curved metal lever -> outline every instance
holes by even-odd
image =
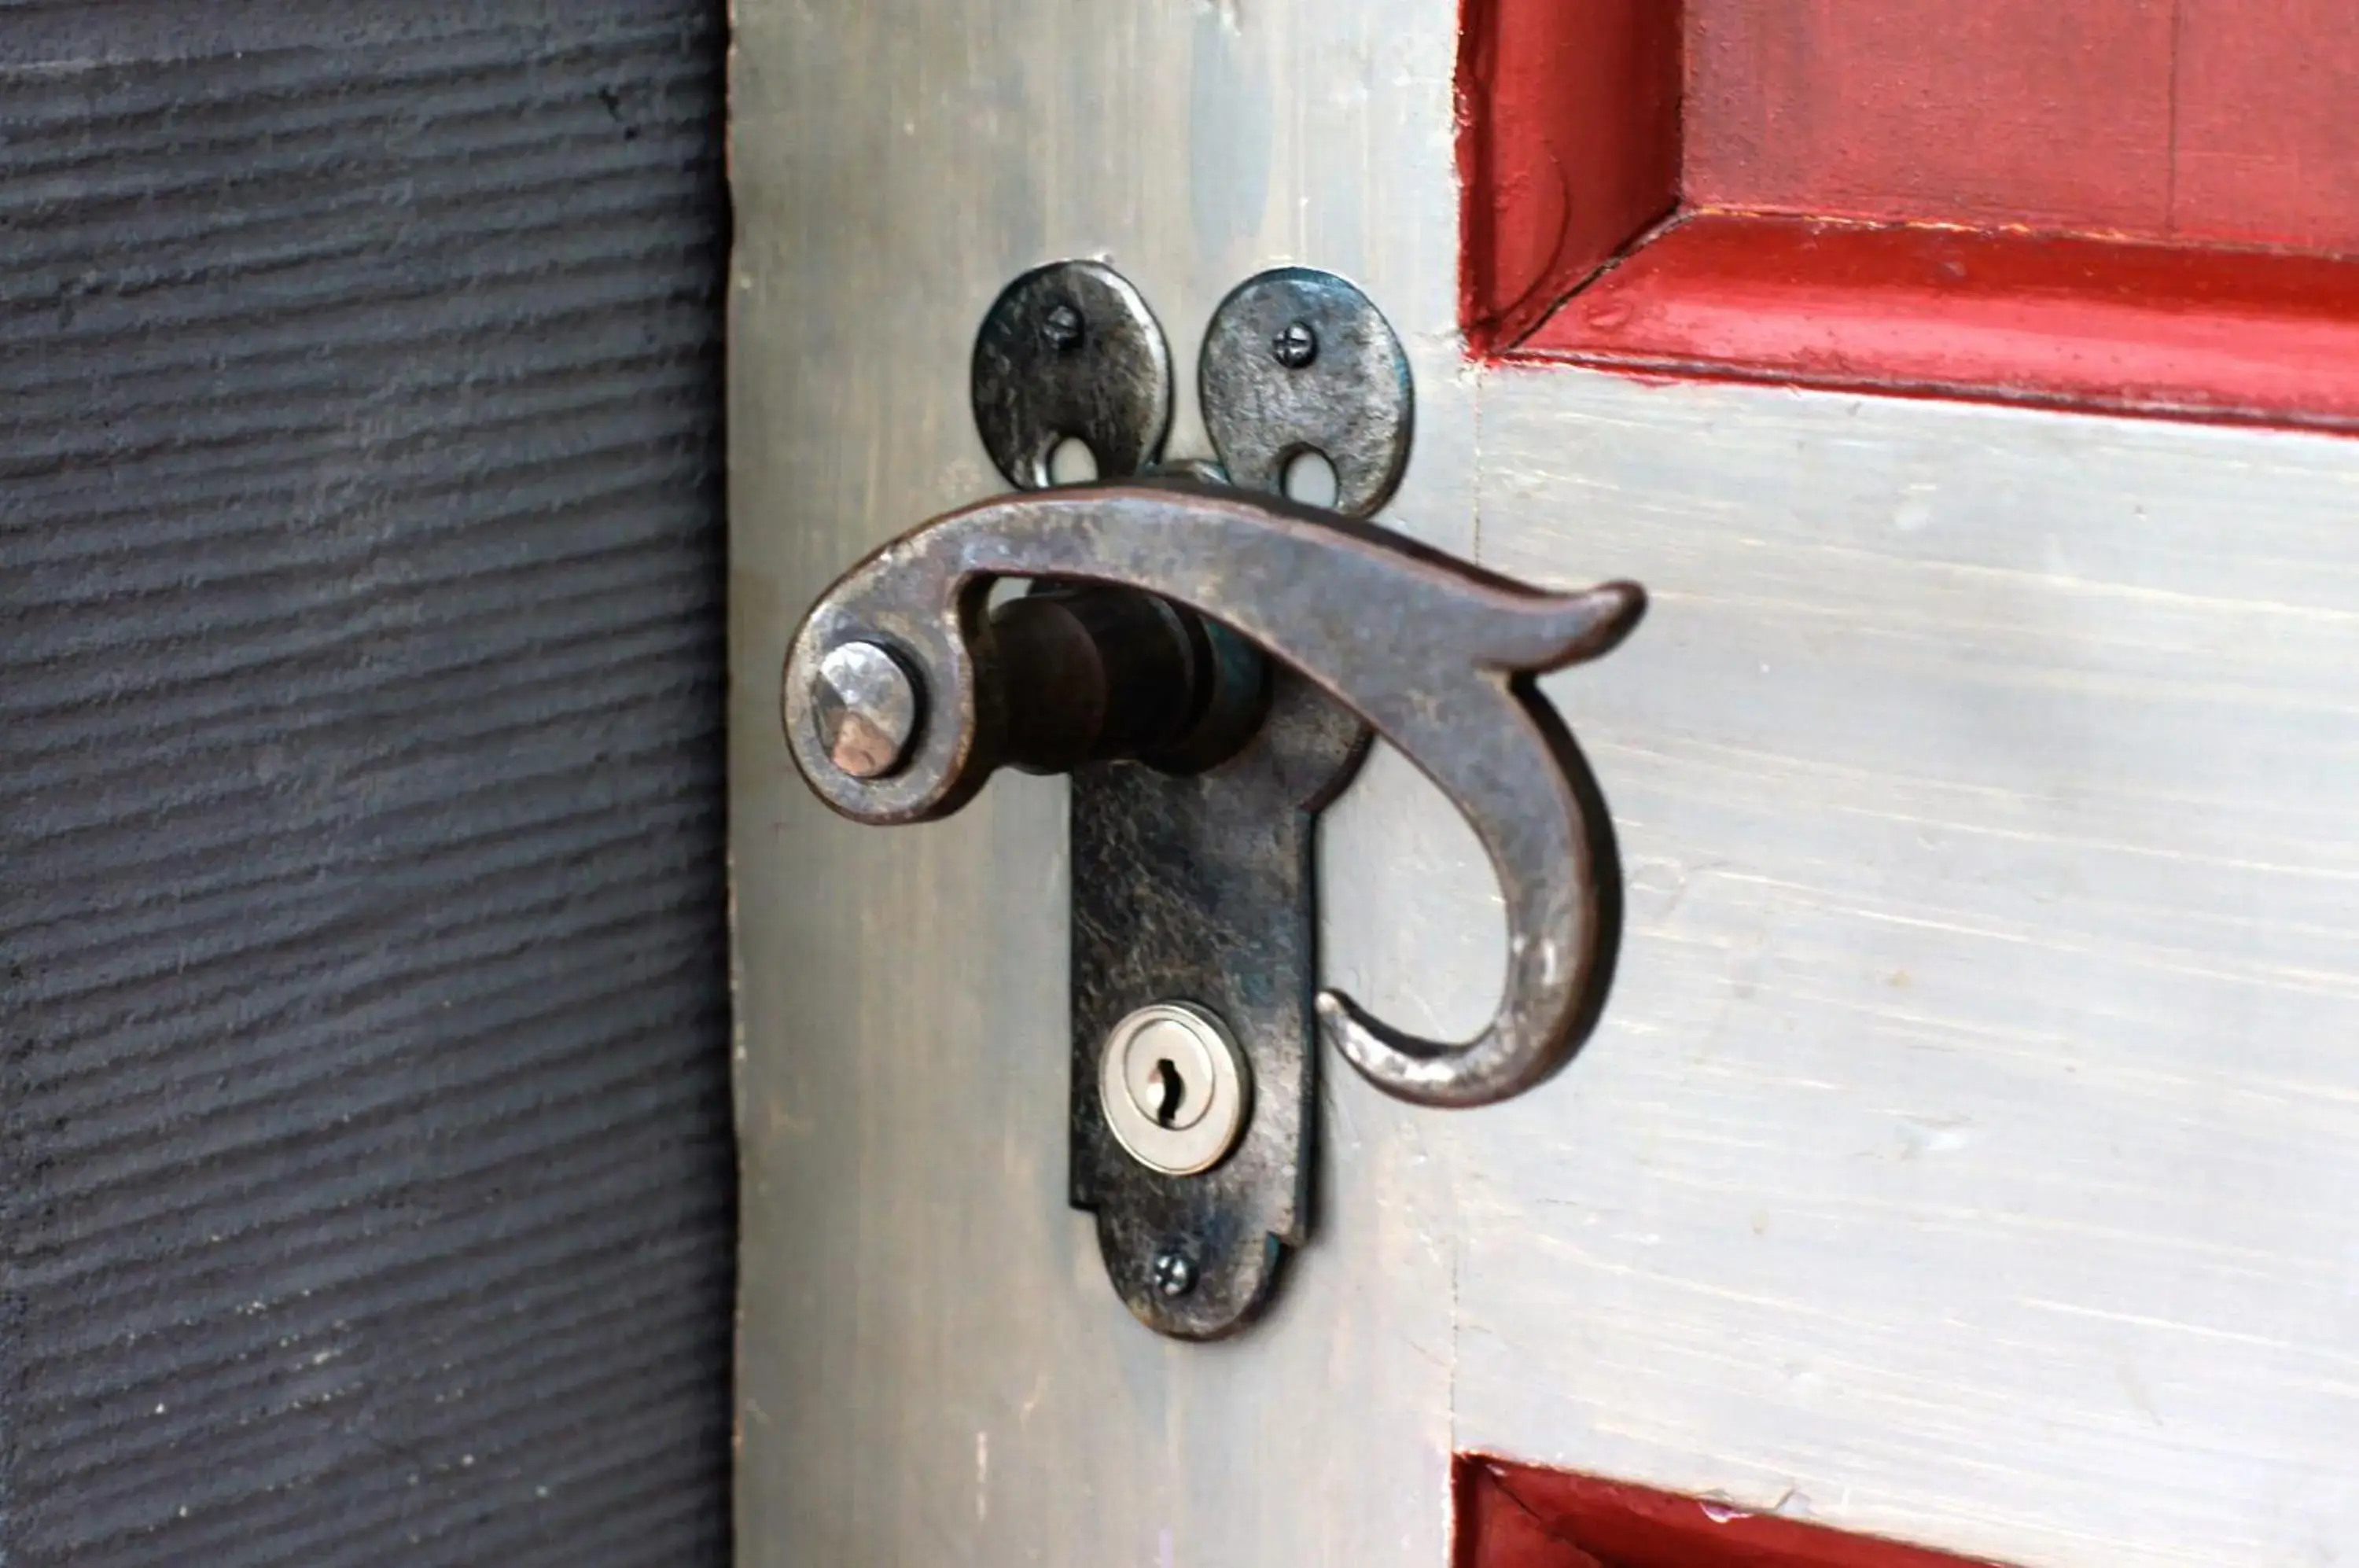
[[[853,569],[822,596],[799,631],[788,655],[784,690],[788,748],[812,789],[844,816],[876,824],[929,820],[958,809],[1005,758],[1006,698],[997,685],[985,596],[995,578],[1049,579],[1126,586],[1167,598],[1231,628],[1362,716],[1440,788],[1484,842],[1505,897],[1508,930],[1507,982],[1494,1020],[1472,1040],[1428,1040],[1387,1026],[1332,989],[1317,999],[1322,1032],[1372,1083],[1400,1098],[1432,1105],[1476,1105],[1509,1097],[1551,1076],[1575,1051],[1601,1012],[1618,941],[1621,884],[1610,818],[1585,761],[1535,677],[1603,655],[1633,629],[1646,604],[1638,585],[1617,582],[1570,595],[1540,592],[1440,554],[1388,530],[1271,496],[1181,483],[1150,482],[1003,496],[944,516],[895,540]],[[891,768],[857,778],[832,756],[814,693],[823,690],[822,660],[855,643],[885,648],[914,681],[913,725]]]

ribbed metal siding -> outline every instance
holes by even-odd
[[[725,1562],[731,1196],[722,847],[718,293],[724,244],[718,14],[679,4],[197,6],[84,3],[0,8],[0,941],[5,941],[5,1271],[0,1290],[0,1562],[34,1564],[675,1564]]]

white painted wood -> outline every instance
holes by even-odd
[[[1548,372],[1472,375],[1457,360],[1450,81],[1455,0],[744,0],[733,84],[739,243],[732,290],[733,795],[745,1184],[739,1552],[745,1563],[1442,1564],[1449,1449],[1484,1447],[2042,1565],[2334,1563],[2359,1527],[2359,441]],[[1296,259],[1353,274],[1394,317],[1417,362],[1419,446],[1393,521],[1505,570],[1562,583],[1626,573],[1656,589],[1652,618],[1614,659],[1555,682],[1614,805],[1631,882],[1631,931],[1605,1028],[1559,1083],[1515,1105],[1454,1116],[1397,1107],[1332,1071],[1319,1229],[1270,1320],[1230,1345],[1167,1346],[1134,1325],[1105,1287],[1088,1220],[1064,1208],[1062,787],[1010,777],[949,824],[879,833],[835,822],[795,780],[776,728],[777,672],[794,617],[833,573],[882,538],[996,485],[970,431],[963,380],[972,326],[1001,282],[1043,258],[1108,253],[1161,312],[1183,366],[1214,300],[1256,267]],[[1330,818],[1323,859],[1330,973],[1404,1025],[1471,1028],[1496,994],[1500,918],[1473,838],[1398,759],[1381,755]],[[1180,450],[1201,450],[1186,376]]]
[[[1554,687],[1607,784],[1628,862],[1632,925],[1608,1025],[1559,1086],[1456,1132],[1462,1179],[1459,1440],[2037,1563],[2333,1563],[2359,1524],[2359,445],[2344,441],[1732,387],[1654,387],[1597,376],[1506,373],[1484,387],[1483,557],[1536,578],[1635,575],[1656,589],[1652,620],[1619,656]]]

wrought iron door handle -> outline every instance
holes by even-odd
[[[1483,842],[1506,899],[1509,974],[1495,1018],[1475,1039],[1457,1044],[1422,1039],[1375,1019],[1339,991],[1321,992],[1318,1013],[1326,1038],[1380,1088],[1436,1106],[1484,1105],[1529,1088],[1560,1067],[1597,1014],[1610,972],[1620,910],[1612,824],[1582,754],[1534,678],[1607,653],[1640,618],[1643,590],[1621,582],[1571,594],[1543,593],[1446,557],[1384,528],[1277,498],[1181,481],[1060,489],[987,501],[931,521],[886,546],[826,591],[796,636],[785,673],[787,732],[795,761],[819,795],[843,815],[876,825],[928,820],[958,809],[1009,755],[1008,718],[1032,698],[1000,655],[984,597],[1000,578],[1103,584],[1156,595],[1228,628],[1304,677],[1373,726],[1442,789]],[[859,777],[841,766],[832,745],[842,733],[816,705],[833,689],[823,670],[831,652],[853,646],[884,648],[909,681],[915,720],[903,752],[881,776]]]
[[[1427,1105],[1480,1105],[1531,1089],[1569,1060],[1600,1015],[1617,946],[1622,890],[1610,818],[1581,752],[1536,678],[1610,651],[1641,617],[1644,592],[1624,582],[1571,593],[1542,592],[1452,559],[1366,521],[1398,483],[1408,455],[1412,390],[1399,342],[1365,296],[1332,275],[1287,267],[1243,284],[1214,313],[1200,364],[1201,401],[1220,462],[1158,464],[1170,409],[1169,351],[1143,299],[1103,264],[1077,261],[1027,272],[1002,292],[977,335],[973,402],[986,448],[1018,491],[942,516],[888,543],[825,591],[791,639],[781,697],[788,748],[812,789],[847,818],[885,825],[954,812],[1000,766],[1071,774],[1071,1201],[1093,1212],[1112,1281],[1134,1312],[1161,1333],[1200,1340],[1235,1332],[1266,1299],[1285,1247],[1307,1239],[1321,1035],[1383,1091]],[[1483,842],[1506,898],[1508,971],[1495,1018],[1471,1040],[1434,1041],[1386,1025],[1337,991],[1315,992],[1314,818],[1356,768],[1373,730],[1439,785]],[[1334,510],[1299,505],[1276,493],[1302,452],[1324,456],[1337,483]],[[1105,483],[1051,487],[1051,454],[1067,439],[1088,444]]]

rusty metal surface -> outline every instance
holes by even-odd
[[[1192,1340],[1220,1337],[1245,1326],[1267,1301],[1287,1248],[1308,1239],[1318,1062],[1312,997],[1316,981],[1314,840],[1316,813],[1347,782],[1366,747],[1367,732],[1350,713],[1291,670],[1277,672],[1269,718],[1241,754],[1213,770],[1179,777],[1131,760],[1091,765],[1075,772],[1071,801],[1071,1203],[1096,1212],[1100,1247],[1114,1288],[1139,1321],[1164,1334]],[[1101,1050],[1110,1029],[1136,1007],[1172,1000],[1198,1005],[1224,1022],[1248,1062],[1253,1109],[1237,1146],[1217,1165],[1196,1175],[1164,1175],[1130,1157],[1107,1124],[1099,1087]]]
[[[1407,356],[1386,319],[1358,288],[1334,274],[1304,267],[1282,267],[1249,278],[1222,300],[1208,326],[1199,361],[1200,398],[1208,433],[1232,482],[1244,488],[1283,494],[1288,466],[1306,452],[1326,458],[1336,477],[1333,510],[1356,517],[1370,517],[1391,497],[1408,463],[1415,409]]]
[[[979,433],[996,467],[1018,488],[1038,489],[1049,484],[1049,462],[1063,440],[1078,439],[1091,450],[1100,479],[1128,478],[1158,457],[1171,419],[1172,369],[1165,336],[1145,300],[1129,282],[1104,264],[1076,259],[1037,267],[1018,277],[995,299],[978,331],[971,370],[971,396]]]
[[[993,499],[946,516],[885,546],[832,586],[801,625],[786,662],[787,742],[799,767],[818,794],[848,818],[880,824],[925,821],[958,809],[1006,757],[1007,703],[984,600],[992,581],[1007,576],[1110,583],[1158,593],[1231,628],[1375,726],[1445,792],[1484,844],[1505,897],[1509,971],[1495,1017],[1471,1040],[1430,1040],[1384,1024],[1335,990],[1318,997],[1321,1031],[1373,1083],[1404,1099],[1441,1106],[1486,1104],[1530,1088],[1561,1067],[1593,1024],[1609,985],[1620,922],[1620,879],[1611,822],[1586,760],[1533,678],[1607,653],[1637,622],[1646,599],[1636,584],[1615,583],[1571,594],[1536,592],[1376,527],[1274,498],[1176,479]],[[816,660],[845,640],[877,640],[902,656],[926,686],[925,720],[902,768],[879,779],[853,779],[830,763],[809,707]]]
[[[821,598],[789,649],[782,693],[788,749],[816,791],[843,815],[885,825],[954,811],[999,767],[1071,774],[1071,1201],[1094,1213],[1109,1279],[1135,1316],[1169,1336],[1212,1340],[1236,1332],[1266,1303],[1285,1252],[1310,1229],[1320,1033],[1388,1093],[1426,1104],[1474,1105],[1521,1092],[1561,1066],[1598,1016],[1619,934],[1619,878],[1610,822],[1579,751],[1532,677],[1608,650],[1637,619],[1644,595],[1626,583],[1573,595],[1540,594],[1366,524],[1405,471],[1414,409],[1407,363],[1391,327],[1360,290],[1333,275],[1287,267],[1249,279],[1214,311],[1199,365],[1207,425],[1227,465],[1188,462],[1149,480],[1050,489],[1050,457],[1064,440],[1083,440],[1110,481],[1156,462],[1169,417],[1169,352],[1144,299],[1101,263],[1037,267],[1001,292],[978,333],[971,397],[986,449],[1027,496],[984,503],[927,524],[868,558]],[[1448,792],[1486,845],[1506,898],[1511,969],[1496,1018],[1470,1042],[1430,1041],[1388,1027],[1316,982],[1315,818],[1364,757],[1374,724]],[[1160,1170],[1125,1147],[1101,1082],[1111,1034],[1142,1008],[1197,1009],[1236,1040],[1251,1105],[1234,1148]],[[1292,459],[1308,452],[1334,470],[1337,511],[1303,507],[1280,497]],[[843,670],[874,666],[898,682],[848,708]],[[1030,578],[1033,592],[989,609],[993,583]]]
[[[1240,637],[1158,596],[1125,589],[1049,583],[993,609],[992,636],[1005,689],[1017,695],[1005,705],[1006,765],[1037,773],[1067,773],[1091,762],[1133,758],[1177,774],[1201,771],[1235,755],[1259,728],[1268,702],[1267,661]]]
[[[8,238],[0,312],[0,1562],[22,1568],[728,1568],[731,1553],[732,1340],[739,1167],[732,1124],[724,741],[727,681],[722,335],[730,228],[722,130],[728,18],[703,0],[249,5],[27,0],[0,8],[0,221]]]
[[[1267,1303],[1285,1249],[1307,1239],[1315,1138],[1316,885],[1311,864],[1316,813],[1364,755],[1366,728],[1228,628],[1151,593],[1049,578],[990,614],[1004,766],[1071,775],[1068,831],[1073,868],[1070,984],[1072,1059],[1069,1175],[1075,1206],[1094,1210],[1109,1280],[1141,1322],[1170,1336],[1206,1340],[1237,1332]],[[1066,438],[1082,440],[1108,482],[1158,463],[1169,414],[1169,352],[1153,315],[1131,285],[1100,263],[1075,260],[1036,268],[1002,291],[979,331],[970,392],[979,431],[1001,471],[1022,490],[1049,487],[1052,455]],[[1175,1004],[1203,1009],[1242,1040],[1245,1085],[1268,1084],[1223,1158],[1184,1175],[1157,1170],[1122,1148],[1096,1082],[1106,1031],[1136,1007]],[[1217,462],[1189,458],[1165,471],[1209,485],[1227,483]],[[1283,488],[1283,463],[1258,477],[1265,489]],[[1317,384],[1343,388],[1332,361]],[[1307,365],[1316,347],[1305,342],[1290,359]],[[1264,727],[1275,694],[1279,734]]]

